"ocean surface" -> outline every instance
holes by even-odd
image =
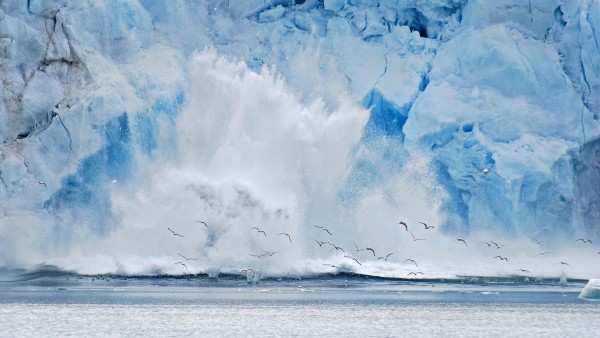
[[[586,281],[528,280],[505,278],[464,277],[451,280],[409,280],[376,278],[368,276],[344,275],[273,278],[250,283],[242,276],[155,276],[151,277],[89,276],[45,272],[41,275],[28,276],[0,283],[0,336],[5,337],[109,337],[147,336],[152,337],[212,336],[217,337],[249,336],[256,337],[383,337],[434,336],[473,337],[492,336],[597,337],[600,332],[600,303],[577,298]]]

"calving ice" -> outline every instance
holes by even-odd
[[[347,0],[195,1],[106,0],[101,2],[43,1],[2,2],[0,6],[0,56],[3,100],[0,104],[0,267],[21,268],[42,262],[84,274],[108,273],[126,275],[249,273],[256,276],[320,273],[352,273],[405,278],[447,278],[459,275],[548,277],[564,275],[577,278],[597,277],[600,209],[599,119],[600,109],[600,4],[596,1],[443,0],[431,1],[351,1]]]

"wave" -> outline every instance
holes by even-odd
[[[222,272],[213,270],[207,272],[170,274],[161,272],[154,274],[141,274],[127,275],[111,273],[99,274],[81,274],[71,270],[66,270],[56,266],[45,264],[41,264],[30,269],[0,269],[0,284],[7,286],[16,286],[20,285],[57,287],[58,286],[102,287],[119,286],[155,286],[238,287],[245,284],[252,285],[277,286],[293,284],[298,284],[327,287],[358,287],[377,284],[386,285],[447,285],[501,287],[512,286],[563,286],[579,287],[586,283],[589,279],[573,278],[567,279],[565,275],[555,276],[533,276],[527,273],[513,274],[494,276],[458,275],[445,278],[434,278],[416,274],[412,276],[394,277],[361,273],[348,270],[340,270],[299,274],[289,274],[271,275],[259,270],[245,269],[241,271]]]

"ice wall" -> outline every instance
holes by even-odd
[[[0,111],[0,264],[26,264],[87,249],[87,255],[111,251],[116,244],[90,249],[98,239],[125,241],[138,231],[162,231],[177,209],[174,205],[160,217],[150,212],[173,200],[185,205],[178,213],[191,212],[198,198],[222,204],[222,209],[201,209],[222,226],[222,232],[212,234],[186,250],[214,256],[206,264],[216,261],[225,249],[207,252],[221,238],[245,237],[225,209],[266,224],[284,210],[295,210],[291,229],[308,243],[293,257],[318,257],[312,248],[312,223],[322,220],[346,235],[346,244],[351,245],[354,234],[386,243],[386,235],[372,235],[373,227],[389,234],[392,220],[401,217],[416,222],[426,216],[447,234],[476,235],[483,233],[512,238],[545,238],[557,246],[570,246],[578,236],[600,240],[597,221],[600,214],[598,150],[600,4],[596,1],[528,0],[486,1],[482,0],[374,1],[326,0],[179,1],[121,0],[89,1],[35,0],[0,4],[0,77],[2,81]],[[141,240],[129,254],[162,256],[171,254],[179,248],[146,248]],[[139,218],[150,215],[148,228],[140,227]],[[368,119],[363,119],[357,104],[370,111]],[[249,250],[257,245],[250,241],[240,246]],[[269,154],[283,160],[272,164]],[[327,119],[350,119],[338,124]],[[284,97],[289,106],[272,95]]]

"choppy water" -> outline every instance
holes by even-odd
[[[477,337],[490,335],[501,336],[568,336],[595,337],[600,331],[600,304],[576,298],[584,283],[572,282],[563,287],[551,282],[524,285],[518,282],[481,280],[473,282],[409,281],[355,277],[269,280],[253,285],[237,278],[223,279],[143,278],[139,279],[115,278],[48,276],[32,280],[0,285],[0,336],[61,336],[161,336],[262,336],[344,336],[349,337],[454,336]]]

